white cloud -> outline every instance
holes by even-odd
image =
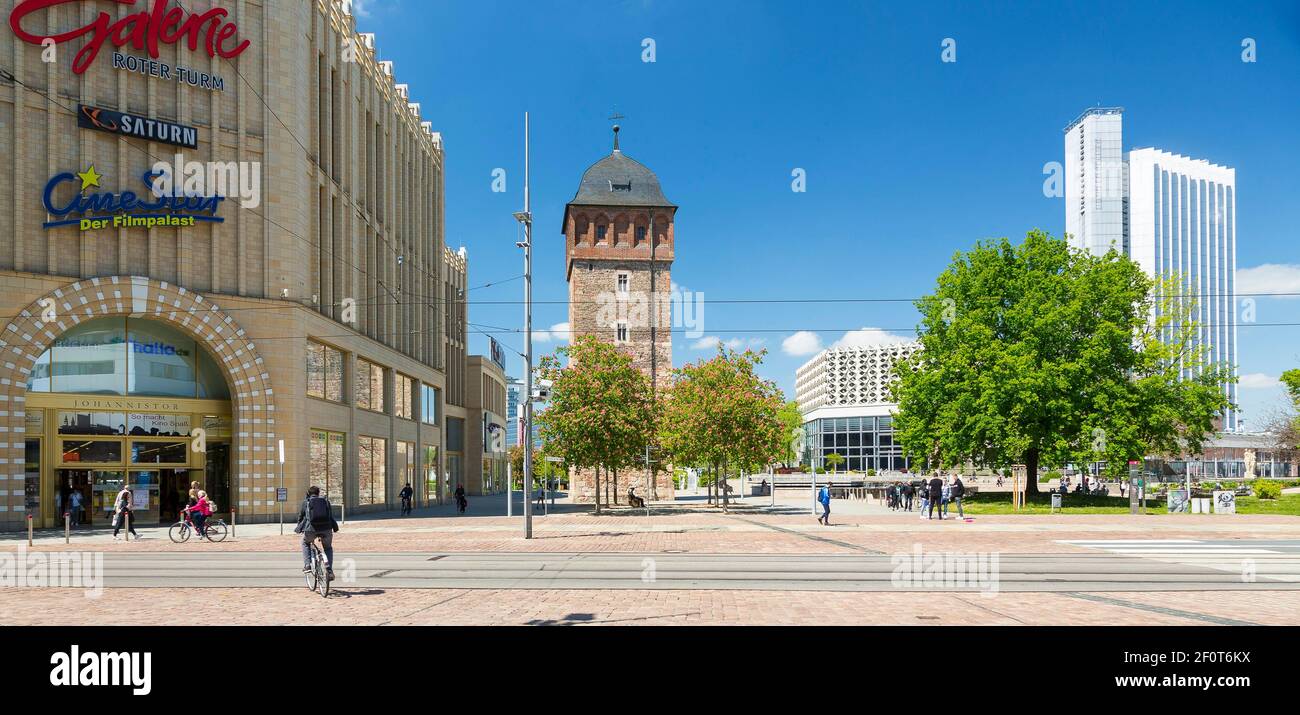
[[[1270,389],[1278,387],[1282,384],[1279,379],[1264,373],[1249,373],[1240,375],[1238,384],[1243,389]]]
[[[782,351],[788,355],[797,356],[804,356],[813,354],[822,350],[822,340],[817,333],[810,331],[799,331],[787,337],[782,342]]]
[[[705,336],[693,342],[690,347],[693,350],[713,350],[721,343],[720,339],[716,336]]]
[[[553,324],[549,330],[541,329],[535,329],[533,335],[534,342],[545,342],[553,340],[560,342],[564,342],[569,339],[570,325],[568,322]]]
[[[366,18],[370,17],[372,3],[376,0],[352,0],[352,13],[356,16]]]
[[[831,345],[831,348],[864,347],[886,345],[892,345],[913,342],[912,338],[888,332],[882,329],[871,327],[864,327],[857,330],[847,331],[841,338]]]
[[[1236,270],[1236,289],[1239,295],[1249,294],[1290,293],[1298,295],[1276,297],[1293,299],[1300,298],[1300,264],[1263,264],[1253,267]]]

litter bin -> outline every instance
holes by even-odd
[[[1062,508],[1062,495],[1058,492],[1051,492],[1051,509],[1054,511]]]

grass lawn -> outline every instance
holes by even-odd
[[[1052,514],[1050,495],[1045,493],[1030,496],[1026,507],[1018,511],[1012,509],[1011,494],[1007,493],[981,493],[963,499],[964,511],[968,514],[980,515],[1003,514]],[[1060,513],[1071,514],[1129,514],[1129,497],[1112,496],[1108,497],[1074,495],[1064,495]],[[1275,500],[1261,500],[1255,497],[1237,497],[1237,511],[1241,514],[1268,514],[1300,516],[1300,494],[1289,494]],[[1165,499],[1149,498],[1147,502],[1147,513],[1166,515]],[[950,505],[949,514],[956,510]]]

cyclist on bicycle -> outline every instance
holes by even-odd
[[[409,482],[399,493],[401,501],[401,514],[406,515],[410,514],[412,510],[412,502],[413,490]]]
[[[215,511],[211,502],[207,497],[206,491],[200,490],[197,493],[197,499],[194,504],[183,509],[183,513],[188,513],[193,523],[194,529],[200,540],[206,535],[205,526],[206,518]]]
[[[301,506],[295,533],[302,533],[303,572],[311,572],[311,545],[315,539],[320,538],[326,561],[327,577],[333,579],[332,563],[333,559],[332,535],[339,530],[338,522],[332,517],[332,506],[328,500],[320,495],[320,487],[312,485],[308,490],[306,498]]]

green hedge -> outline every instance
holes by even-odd
[[[1261,479],[1257,479],[1252,484],[1255,496],[1260,499],[1274,500],[1280,498],[1283,486],[1281,482],[1273,480]]]

